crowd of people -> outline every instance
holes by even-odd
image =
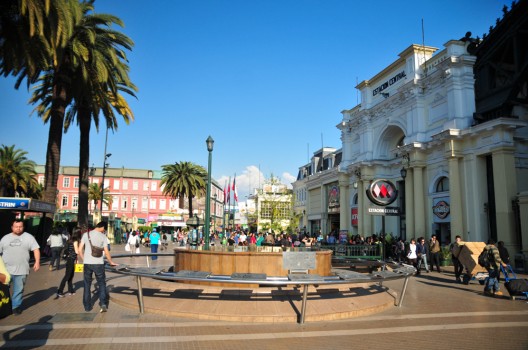
[[[64,276],[57,288],[56,297],[61,298],[76,293],[72,282],[76,264],[83,263],[83,305],[86,312],[92,311],[94,305],[91,296],[91,284],[96,277],[100,312],[107,312],[109,301],[104,264],[104,257],[109,265],[115,266],[110,253],[110,243],[106,234],[107,222],[101,222],[91,229],[74,228],[71,234],[57,228],[48,236],[46,248],[51,257],[49,267],[50,271],[59,271],[61,258],[66,261]],[[0,285],[12,285],[11,312],[16,315],[21,314],[24,288],[30,269],[30,253],[33,253],[33,269],[36,273],[40,268],[40,246],[32,235],[24,231],[24,221],[16,219],[12,222],[11,231],[0,240]],[[320,232],[315,234],[299,233],[250,232],[246,230],[235,230],[225,233],[218,232],[211,234],[210,245],[240,246],[257,246],[300,247],[308,248],[313,246],[338,244],[349,245],[374,245],[387,244],[386,238],[373,235],[365,238],[360,235],[350,236],[338,236],[335,231],[325,235]],[[440,244],[435,234],[426,242],[424,237],[413,239],[407,244],[401,239],[390,239],[389,258],[399,262],[406,262],[416,267],[419,276],[423,267],[427,273],[435,269],[440,273]],[[170,234],[155,228],[146,232],[134,231],[125,231],[123,237],[126,251],[139,253],[142,246],[150,249],[151,253],[157,253],[159,247],[165,250],[170,241],[175,245],[182,247],[189,245],[203,244],[203,237],[195,230],[187,231],[177,230]],[[499,289],[500,267],[509,265],[509,255],[502,241],[496,246],[494,241],[490,240],[484,250],[489,253],[491,263],[488,269],[489,277],[486,281],[485,294],[497,296],[503,295]],[[456,245],[462,244],[460,235],[450,246],[456,281],[461,283],[464,267],[454,253]],[[67,285],[68,289],[67,295],[63,292]],[[157,256],[153,255],[151,260],[156,260]]]

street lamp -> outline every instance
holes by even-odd
[[[210,234],[209,230],[210,226],[210,207],[211,185],[211,173],[212,153],[213,149],[214,141],[210,135],[206,141],[207,148],[208,152],[208,176],[206,196],[206,201],[204,233],[205,250],[209,250],[209,246]]]

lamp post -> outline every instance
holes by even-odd
[[[108,154],[105,152],[102,175],[101,194],[100,210],[101,220],[102,221],[103,206],[104,192],[104,182],[105,178],[106,168],[109,164],[106,163],[107,159],[113,154],[109,153]],[[105,146],[105,150],[106,152],[106,148]]]
[[[205,223],[204,224],[204,234],[205,250],[209,250],[209,245],[210,235],[209,231],[210,225],[210,207],[211,185],[211,173],[212,153],[213,149],[214,141],[210,135],[206,141],[207,148],[208,152],[208,175],[206,195]]]

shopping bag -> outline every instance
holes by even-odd
[[[84,270],[84,265],[79,263],[76,263],[75,266],[75,272],[83,272]]]
[[[130,252],[131,250],[130,246],[131,245],[127,244],[125,246],[125,251]]]
[[[4,284],[0,282],[0,319],[4,318],[12,314],[12,302],[10,294],[9,285]]]

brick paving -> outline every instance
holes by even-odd
[[[449,268],[441,273],[434,272],[411,278],[402,308],[391,306],[356,317],[336,320],[316,320],[315,316],[342,312],[354,304],[360,311],[373,301],[359,298],[375,299],[381,294],[386,297],[401,292],[402,281],[387,282],[383,285],[391,288],[391,293],[376,293],[369,295],[338,297],[331,294],[310,294],[306,323],[301,325],[295,322],[274,320],[259,323],[255,313],[268,314],[294,313],[299,301],[294,296],[287,299],[275,297],[265,301],[256,301],[243,296],[230,295],[228,300],[217,300],[219,296],[207,295],[206,300],[178,297],[179,284],[167,286],[170,282],[144,281],[145,289],[151,294],[145,297],[146,314],[139,314],[134,288],[134,281],[131,277],[107,273],[108,285],[112,288],[109,312],[101,314],[97,305],[91,313],[85,313],[82,304],[82,274],[76,274],[74,281],[77,294],[63,298],[56,298],[56,289],[64,273],[64,268],[58,271],[49,271],[47,262],[43,261],[41,270],[30,274],[24,295],[23,314],[0,320],[0,348],[109,349],[289,349],[293,346],[305,349],[370,349],[374,348],[407,349],[425,348],[430,349],[528,349],[528,305],[527,301],[491,298],[482,295],[482,286],[473,281],[468,285],[456,284]],[[170,310],[196,310],[209,303],[212,309],[222,307],[236,315],[253,315],[252,322],[229,321],[216,319],[196,319],[184,314],[176,314]],[[138,266],[146,262],[145,258],[138,257],[120,262]],[[170,264],[170,258],[157,260],[156,265]],[[124,252],[123,246],[114,246],[112,253]]]

